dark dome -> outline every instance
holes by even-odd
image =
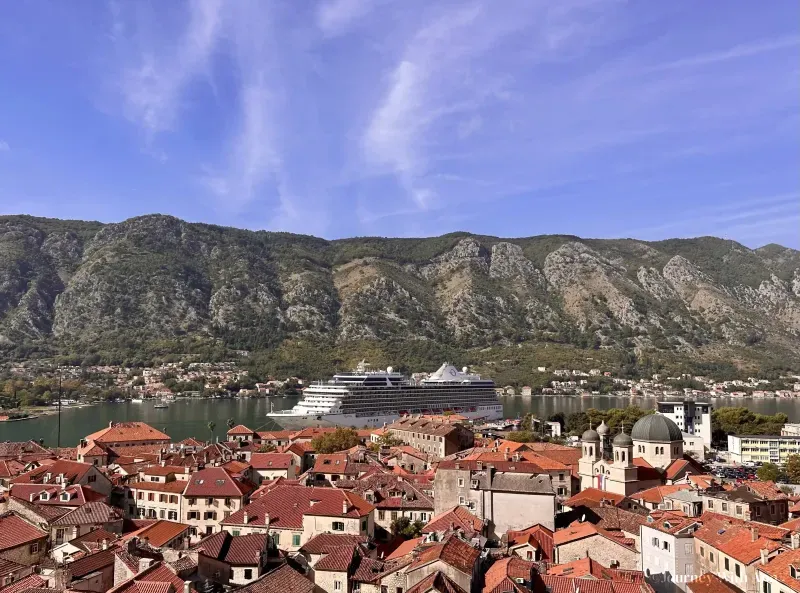
[[[683,439],[681,430],[674,422],[665,416],[657,413],[649,415],[643,417],[635,423],[631,432],[632,439],[638,441],[667,442],[682,441]]]
[[[600,437],[596,430],[590,428],[590,429],[584,432],[581,438],[582,442],[600,442]]]
[[[633,442],[631,436],[622,432],[615,436],[612,442],[613,446],[618,446],[623,447],[632,446]]]

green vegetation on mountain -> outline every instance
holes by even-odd
[[[149,215],[114,224],[10,216],[0,217],[0,356],[6,359],[49,358],[68,364],[115,363],[135,366],[182,359],[227,360],[240,356],[256,375],[277,374],[318,378],[365,358],[376,366],[392,365],[404,371],[429,370],[443,360],[474,366],[502,383],[518,386],[546,380],[552,368],[600,368],[629,376],[683,372],[733,378],[757,370],[778,374],[797,367],[800,337],[800,252],[774,245],[752,250],[734,242],[710,237],[650,242],[631,240],[586,240],[566,235],[508,239],[459,233],[424,239],[357,238],[333,241],[287,233],[257,232],[184,222],[169,216]]]

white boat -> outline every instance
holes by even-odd
[[[143,403],[144,400],[141,398],[134,398],[130,400],[132,404],[133,403]]]
[[[154,409],[164,409],[170,407],[165,403],[157,403],[154,405]]]
[[[391,369],[372,371],[363,360],[354,372],[336,374],[331,380],[306,386],[302,399],[290,410],[270,412],[267,416],[282,426],[288,427],[324,424],[358,427],[376,427],[393,422],[403,416],[413,414],[436,415],[455,412],[469,419],[493,420],[502,418],[502,406],[498,400],[493,381],[468,372],[466,367],[460,371],[453,366],[446,363],[426,379],[418,383],[411,383],[401,374]]]

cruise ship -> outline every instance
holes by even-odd
[[[335,374],[331,380],[310,385],[304,389],[303,398],[290,410],[270,412],[267,416],[282,426],[287,427],[327,424],[357,427],[378,427],[407,415],[432,415],[450,412],[472,419],[496,420],[502,417],[502,407],[497,398],[493,381],[468,372],[465,366],[461,371],[446,362],[438,370],[422,381],[412,382],[390,367],[385,370],[369,370],[369,365],[362,361],[354,372]]]

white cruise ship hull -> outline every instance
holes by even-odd
[[[269,413],[267,416],[281,426],[288,429],[300,427],[315,426],[344,426],[356,428],[378,428],[398,420],[401,416],[397,414],[378,415],[369,417],[352,414],[299,414],[293,411]],[[502,405],[491,405],[489,406],[478,406],[475,411],[459,411],[454,413],[472,420],[497,420],[503,418]],[[430,414],[438,414],[443,412],[435,410],[430,410]]]

